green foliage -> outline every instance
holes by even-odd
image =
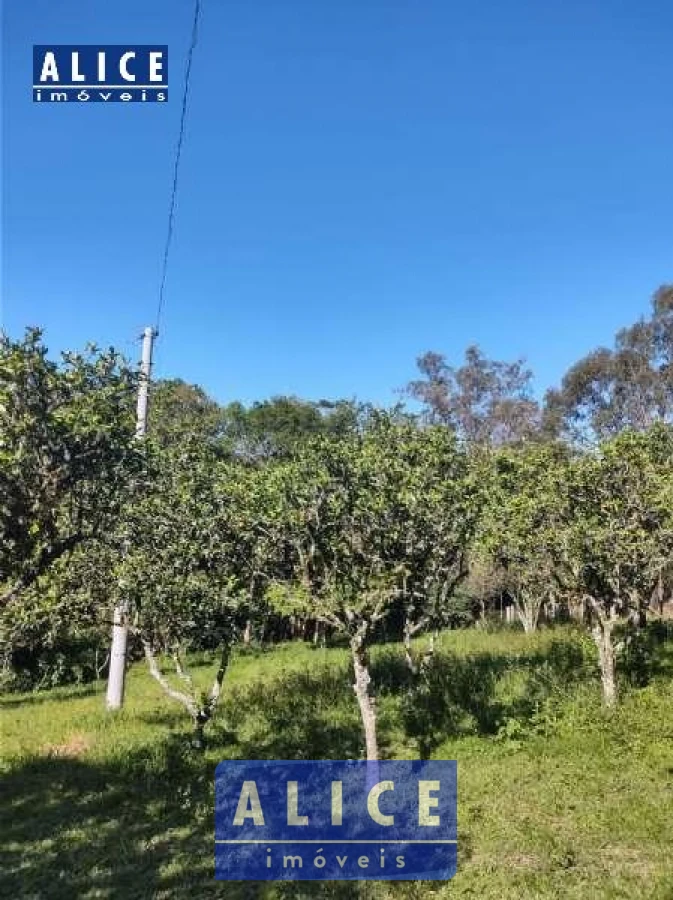
[[[617,652],[629,654],[635,674],[641,647],[626,625],[642,616],[655,595],[661,605],[673,585],[673,436],[663,423],[642,432],[626,432],[584,455],[561,444],[514,440],[518,412],[525,412],[528,375],[520,365],[493,364],[471,350],[464,369],[453,371],[436,361],[433,377],[444,385],[452,416],[463,415],[462,426],[423,425],[399,408],[385,412],[345,402],[315,404],[281,396],[246,410],[235,405],[222,409],[199,388],[176,380],[156,384],[151,401],[153,435],[141,442],[132,440],[135,376],[113,351],[65,354],[61,365],[50,361],[38,331],[29,331],[22,342],[2,338],[0,367],[0,575],[6,607],[1,626],[5,670],[16,664],[48,683],[43,664],[59,678],[88,678],[92,669],[74,660],[72,670],[58,662],[61,651],[88,641],[93,655],[105,646],[113,603],[123,604],[136,637],[155,651],[182,658],[190,648],[229,646],[248,621],[265,628],[271,612],[297,621],[326,623],[362,650],[385,633],[404,632],[411,669],[426,664],[431,646],[420,662],[412,657],[411,637],[421,631],[466,624],[485,614],[487,598],[505,594],[513,600],[526,630],[535,628],[544,604],[584,609],[591,618],[606,679]],[[665,349],[670,309],[665,291],[659,297],[654,325],[640,335]]]
[[[648,605],[660,572],[666,567],[673,551],[673,430],[661,425],[644,433],[626,432],[612,441],[604,443],[596,453],[577,457],[569,469],[567,499],[569,505],[567,529],[561,534],[558,572],[565,589],[575,595],[587,598],[598,617],[614,618],[638,612]]]
[[[222,436],[224,445],[233,456],[249,461],[285,458],[297,451],[303,443],[319,435],[336,438],[353,434],[358,431],[367,414],[367,407],[354,401],[341,400],[334,402],[323,400],[316,403],[286,396],[277,396],[265,401],[257,402],[246,408],[241,403],[232,403],[222,410],[223,431]]]
[[[400,597],[413,616],[429,622],[452,592],[463,573],[463,560],[479,509],[479,487],[465,455],[445,428],[420,429],[379,413],[363,434],[337,441],[321,438],[307,444],[289,460],[268,470],[267,478],[276,498],[268,506],[269,526],[281,536],[281,559],[290,563],[283,572],[279,566],[279,581],[299,586],[305,607],[310,596],[315,616],[349,632],[365,623],[367,627],[386,615],[392,603]]]
[[[552,597],[557,589],[554,576],[556,561],[555,549],[559,534],[567,522],[568,508],[566,501],[567,470],[570,461],[567,449],[559,444],[532,444],[521,447],[501,450],[492,457],[485,475],[488,479],[488,499],[480,525],[475,560],[482,568],[499,576],[499,588],[512,598],[525,629],[530,632],[536,628],[543,604]]]
[[[673,622],[664,620],[652,620],[644,628],[627,630],[619,647],[620,651],[618,661],[625,679],[629,685],[640,688],[648,685],[655,676],[659,673],[663,657],[662,648],[668,644],[673,650]]]
[[[190,385],[179,379],[156,381],[151,388],[151,401],[149,405],[148,431],[159,445],[166,447],[176,445],[183,441],[197,439],[216,447],[220,446],[225,428],[225,411],[197,385]]]
[[[81,581],[78,574],[93,544],[77,548],[69,558],[63,558],[52,564],[50,570],[22,593],[21,601],[8,604],[0,619],[0,630],[4,659],[4,688],[15,690],[37,689],[72,682],[87,682],[101,676],[107,665],[110,627],[106,603],[102,602],[91,585]]]
[[[440,626],[447,626],[451,628],[464,628],[475,624],[479,617],[479,606],[477,601],[471,595],[458,587],[454,596],[446,600],[446,601],[438,616]]]
[[[91,345],[85,354],[63,353],[61,366],[49,360],[39,329],[29,329],[21,342],[0,335],[0,587],[0,607],[14,600],[48,570],[51,564],[85,542],[103,534],[117,516],[130,476],[137,466],[137,455],[132,446],[133,426],[131,414],[135,376],[114,351],[103,352]]]
[[[129,601],[134,629],[157,646],[167,650],[175,646],[190,645],[196,639],[215,645],[229,632],[241,593],[240,572],[237,566],[241,548],[236,530],[241,521],[234,474],[227,463],[219,460],[212,447],[192,439],[167,450],[150,443],[146,445],[147,465],[143,489],[125,512],[118,531],[120,551],[113,562],[112,573],[120,597]]]

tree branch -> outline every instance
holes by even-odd
[[[194,720],[198,717],[198,707],[194,699],[186,694],[174,689],[160,671],[151,645],[147,640],[142,641],[145,657],[151,674],[160,685],[168,696],[185,707]]]

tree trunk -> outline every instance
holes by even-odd
[[[198,706],[193,696],[177,690],[172,687],[162,673],[157,663],[154,651],[151,642],[143,639],[142,642],[147,663],[151,674],[160,685],[169,697],[182,705],[194,720],[197,716],[198,712]]]
[[[191,741],[191,746],[196,750],[203,752],[205,749],[205,736],[204,732],[205,726],[209,720],[210,716],[204,710],[200,710],[193,722],[194,728]]]
[[[531,633],[536,630],[542,604],[540,601],[533,597],[527,597],[517,596],[514,600],[515,609],[524,629],[524,633]]]
[[[418,674],[418,668],[413,657],[411,641],[412,635],[412,629],[411,624],[408,618],[405,618],[403,639],[405,659],[407,666],[412,674],[414,675]]]
[[[178,656],[174,657],[178,673],[188,686],[189,693],[176,690],[169,683],[162,673],[157,663],[153,648],[149,641],[143,640],[144,651],[150,672],[169,697],[182,705],[188,712],[192,720],[194,728],[191,744],[195,749],[203,750],[205,746],[204,729],[213,716],[218,703],[225,674],[228,667],[231,651],[231,645],[227,642],[222,647],[219,666],[209,693],[202,702],[197,699],[197,693],[187,672],[183,668]]]
[[[376,717],[375,700],[370,692],[370,681],[368,653],[364,645],[364,635],[359,633],[351,641],[355,680],[353,686],[358,702],[365,735],[367,761],[378,761],[378,748],[376,730]]]
[[[315,647],[319,646],[323,648],[325,647],[325,626],[320,620],[316,620],[315,625],[313,637],[313,643]]]
[[[226,643],[222,648],[219,666],[206,702],[202,705],[194,719],[194,731],[192,741],[192,745],[201,751],[205,749],[205,740],[204,731],[205,727],[212,718],[214,714],[220,698],[222,685],[228,666],[231,654],[231,643]]]
[[[592,635],[598,650],[603,696],[603,702],[606,707],[613,707],[617,700],[617,691],[615,665],[615,650],[612,640],[613,622],[607,619],[603,620],[599,619],[592,629]]]
[[[248,619],[246,622],[245,627],[242,638],[244,646],[249,647],[251,643],[252,629],[252,622]]]
[[[655,599],[657,611],[660,617],[663,616],[665,599],[664,594],[664,588],[661,570],[658,574],[657,584],[653,593],[653,601]]]
[[[416,676],[420,674],[433,656],[435,639],[437,635],[437,629],[435,628],[430,638],[428,647],[424,652],[420,661],[417,661],[414,657],[412,649],[412,638],[429,624],[429,617],[425,616],[414,624],[408,616],[405,617],[403,639],[406,664],[412,674]]]

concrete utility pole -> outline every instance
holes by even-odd
[[[108,711],[122,708],[124,695],[126,654],[128,631],[126,602],[122,601],[115,606],[113,617],[112,644],[111,648],[106,702]],[[137,403],[136,438],[141,438],[147,433],[148,392],[151,370],[153,342],[156,332],[152,327],[145,327],[142,340],[142,354]]]

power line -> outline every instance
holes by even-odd
[[[158,334],[159,324],[164,304],[164,297],[169,255],[173,232],[179,168],[184,137],[193,54],[197,43],[201,1],[195,0],[195,4],[191,40],[187,56],[179,131],[175,156],[166,238],[164,250],[156,318],[155,330]]]

